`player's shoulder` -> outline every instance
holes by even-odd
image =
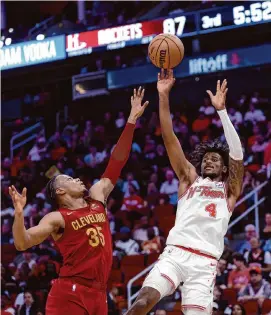
[[[56,223],[62,224],[64,220],[63,221],[63,217],[59,211],[53,211],[45,215],[45,216],[41,219],[45,221],[45,220],[51,223],[58,224]]]

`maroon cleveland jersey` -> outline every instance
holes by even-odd
[[[90,199],[88,205],[86,207],[75,210],[63,209],[59,209],[65,221],[65,228],[63,234],[60,239],[55,242],[63,257],[63,265],[60,270],[60,277],[70,277],[74,276],[92,280],[106,284],[110,273],[112,262],[112,241],[109,223],[104,206],[100,201]]]

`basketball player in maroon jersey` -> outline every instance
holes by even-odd
[[[145,90],[140,87],[131,98],[132,107],[128,121],[117,144],[114,149],[107,167],[100,181],[91,187],[86,195],[86,188],[80,180],[64,175],[59,175],[50,180],[46,188],[49,198],[57,204],[58,211],[54,211],[44,216],[37,226],[26,230],[24,224],[23,209],[26,203],[26,187],[20,195],[14,186],[9,187],[9,191],[15,210],[13,229],[14,242],[17,250],[23,251],[42,242],[51,235],[60,251],[63,257],[63,265],[60,270],[59,278],[54,283],[49,293],[46,306],[46,315],[53,315],[67,314],[74,315],[107,315],[106,287],[112,263],[112,246],[110,228],[106,213],[105,203],[129,157],[136,121],[143,114],[148,102],[141,105]]]

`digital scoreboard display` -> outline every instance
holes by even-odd
[[[181,38],[213,32],[225,30],[252,25],[267,23],[271,22],[271,1],[264,1],[262,2],[241,2],[237,5],[232,7],[229,6],[197,11],[197,12],[184,13],[176,16],[160,18],[154,20],[137,23],[109,28],[68,35],[66,38],[66,51],[69,57],[92,53],[93,51],[110,50],[123,48],[129,46],[144,44],[148,44],[155,36],[161,33],[166,33],[173,34]]]

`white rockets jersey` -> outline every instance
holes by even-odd
[[[178,245],[197,250],[210,255],[218,259],[221,257],[224,247],[224,237],[227,231],[230,218],[232,213],[231,212],[227,202],[227,196],[225,186],[223,182],[216,182],[206,178],[198,177],[195,181],[184,193],[179,199],[177,209],[175,224],[168,236],[166,244],[171,245]]]

